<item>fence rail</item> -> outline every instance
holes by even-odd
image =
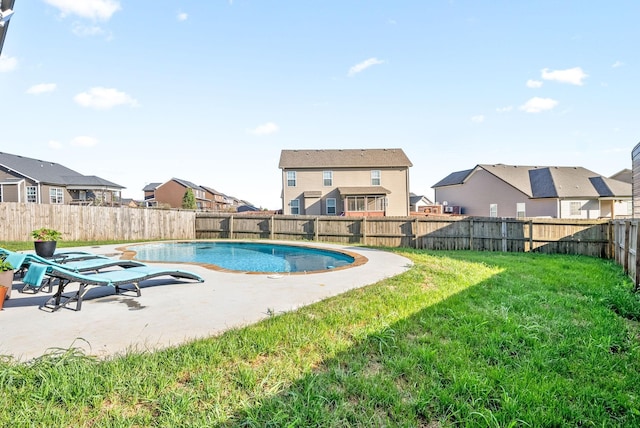
[[[269,239],[322,241],[392,247],[411,247],[421,249],[446,250],[476,250],[520,252],[531,251],[550,253],[579,254],[608,258],[612,257],[611,224],[606,220],[591,220],[529,219],[525,220],[469,217],[352,217],[261,215],[240,215],[213,213],[198,213],[196,217],[196,237],[200,239]]]
[[[637,253],[640,240],[640,220],[632,219],[611,221],[605,220],[513,219],[467,217],[361,217],[256,215],[131,208],[127,207],[109,207],[12,203],[0,203],[0,241],[30,241],[30,231],[42,227],[49,227],[62,231],[64,240],[79,241],[107,240],[224,239],[258,239],[305,240],[388,247],[408,247],[433,250],[471,250],[573,254],[612,259],[619,263],[634,281],[638,291],[640,283],[640,258]]]

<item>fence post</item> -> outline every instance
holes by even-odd
[[[234,220],[234,216],[232,215],[231,214],[229,221],[229,239],[233,239]]]
[[[529,252],[532,252],[533,250],[533,221],[531,220],[528,221],[529,227]]]
[[[469,250],[473,250],[474,232],[474,222],[473,218],[470,218],[469,221]]]
[[[366,222],[366,216],[364,216],[362,217],[361,226],[362,244],[365,245],[367,244]]]
[[[275,237],[275,216],[272,215],[270,219],[270,235],[272,241]]]
[[[501,224],[501,238],[502,250],[503,252],[507,252],[507,224],[505,219],[503,217]]]
[[[636,293],[639,289],[640,279],[640,257],[639,253],[640,241],[640,222],[636,227],[636,234],[637,232],[635,255],[635,262],[636,266],[635,267],[634,290]]]
[[[319,217],[316,217],[314,220],[314,229],[315,241],[318,241],[319,239]]]
[[[624,249],[624,257],[623,264],[624,272],[627,273],[629,272],[629,260],[630,256],[629,249],[629,240],[630,234],[631,222],[625,222]]]
[[[417,249],[419,248],[418,237],[418,229],[419,227],[418,218],[417,216],[412,224],[412,232],[414,243],[414,248]]]

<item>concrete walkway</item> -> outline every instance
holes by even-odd
[[[39,308],[51,295],[46,293],[30,294],[20,293],[22,282],[15,280],[10,300],[5,301],[4,308],[0,313],[0,355],[10,355],[18,360],[25,361],[56,349],[79,348],[88,354],[103,357],[130,352],[153,350],[181,344],[194,339],[216,335],[228,329],[247,325],[268,317],[270,313],[286,312],[356,288],[371,284],[406,271],[411,265],[411,261],[395,254],[366,248],[321,244],[317,246],[333,249],[342,249],[364,255],[369,261],[358,267],[328,272],[290,275],[265,275],[222,272],[195,265],[178,264],[156,264],[194,271],[205,279],[204,284],[164,277],[141,282],[142,296],[114,295],[111,287],[94,287],[87,293],[80,312],[64,308],[52,313]],[[120,245],[77,248],[88,251],[118,257]]]

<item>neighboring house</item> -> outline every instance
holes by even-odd
[[[410,203],[410,212],[420,212],[424,211],[426,207],[434,205],[426,196],[422,195],[417,195],[411,192],[409,197]]]
[[[212,188],[207,186],[201,185],[200,187],[205,190],[205,197],[211,201],[211,209],[215,211],[227,211],[231,209],[233,202],[227,195]]]
[[[283,214],[319,215],[378,216],[409,216],[409,169],[412,164],[401,148],[390,149],[348,149],[326,150],[282,150],[278,167],[282,170],[282,188]]]
[[[631,169],[626,168],[622,170],[611,176],[610,177],[610,178],[625,182],[631,184],[633,181],[633,173]]]
[[[258,208],[250,204],[243,204],[237,207],[237,212],[240,213],[254,212],[258,212],[262,211]]]
[[[17,202],[47,204],[111,205],[120,205],[122,186],[96,176],[87,176],[56,163],[27,157],[0,152],[0,202]]]
[[[184,195],[187,189],[192,189],[196,202],[197,209],[202,210],[211,209],[211,200],[206,198],[206,191],[200,186],[186,180],[176,178],[172,178],[163,184],[153,183],[149,184],[143,188],[146,206],[167,206],[173,208],[181,208]]]
[[[461,207],[461,214],[472,216],[499,217],[542,217],[584,219],[627,217],[631,215],[631,201],[632,189],[629,183],[605,177],[581,167],[535,166],[522,166],[498,164],[494,165],[483,164],[471,169],[452,173],[434,185],[436,203]]]
[[[158,206],[155,196],[155,192],[158,186],[159,186],[163,183],[157,182],[147,184],[143,189],[144,195],[144,207],[154,207]]]

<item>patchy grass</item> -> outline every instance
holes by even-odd
[[[25,426],[368,426],[444,427],[449,426],[640,426],[640,299],[618,265],[589,257],[467,252],[427,252],[394,249],[416,263],[408,272],[289,313],[275,314],[259,324],[226,332],[221,336],[154,353],[132,354],[101,361],[72,350],[58,350],[24,365],[6,358],[0,365],[0,426]]]

